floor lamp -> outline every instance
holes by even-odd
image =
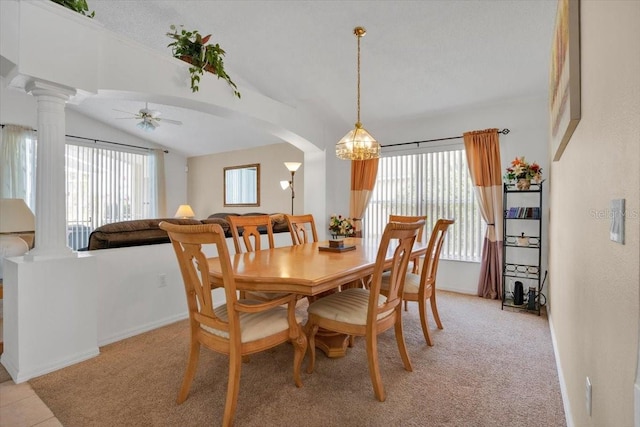
[[[294,175],[301,165],[301,163],[297,162],[283,162],[291,174],[291,181],[280,181],[281,186],[283,190],[290,188],[291,190],[291,214],[294,215],[294,200],[295,196],[294,187]]]

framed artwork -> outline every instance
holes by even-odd
[[[260,164],[250,164],[246,165],[223,167],[224,197],[224,206],[260,206]]]
[[[562,155],[581,117],[580,90],[580,4],[579,0],[558,0],[558,6],[552,46],[552,52],[550,64],[550,92],[549,96],[550,110],[550,136],[551,152],[554,161],[558,161]]]

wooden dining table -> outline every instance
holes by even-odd
[[[343,246],[356,246],[353,250],[334,252],[324,249],[329,246],[329,242],[325,241],[263,250],[232,255],[231,258],[237,290],[280,293],[292,293],[313,298],[346,285],[352,285],[366,279],[373,274],[380,240],[372,238],[345,238]],[[318,346],[330,357],[340,357],[345,355],[346,347],[344,336],[318,338]],[[223,286],[222,274],[218,257],[208,258],[210,281],[215,286]],[[416,241],[411,256],[420,256],[425,254],[427,244]],[[391,261],[396,246],[392,243],[387,250],[387,261]]]

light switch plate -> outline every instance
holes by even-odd
[[[622,244],[624,244],[624,233],[625,211],[625,199],[615,199],[611,201],[611,216],[610,239],[615,242]]]

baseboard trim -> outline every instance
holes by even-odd
[[[98,338],[98,346],[100,347],[106,345],[147,332],[172,323],[188,318],[188,312],[186,312],[172,316],[134,328],[129,329],[116,334],[111,335],[102,339]]]
[[[451,286],[437,286],[437,290],[447,291],[454,292],[462,294],[471,295],[477,295],[476,291],[475,290],[471,290],[468,288],[459,287]]]
[[[81,362],[90,359],[99,355],[99,351],[97,347],[95,349],[82,353],[77,354],[70,358],[63,359],[26,371],[21,371],[3,354],[1,359],[0,359],[3,365],[12,378],[15,383],[18,384],[39,376],[53,372],[58,370]]]
[[[567,427],[575,427],[575,423],[573,421],[567,388],[560,359],[559,354],[556,336],[554,331],[552,315],[551,311],[547,305],[547,314],[549,325],[556,364],[564,410],[566,423]]]

